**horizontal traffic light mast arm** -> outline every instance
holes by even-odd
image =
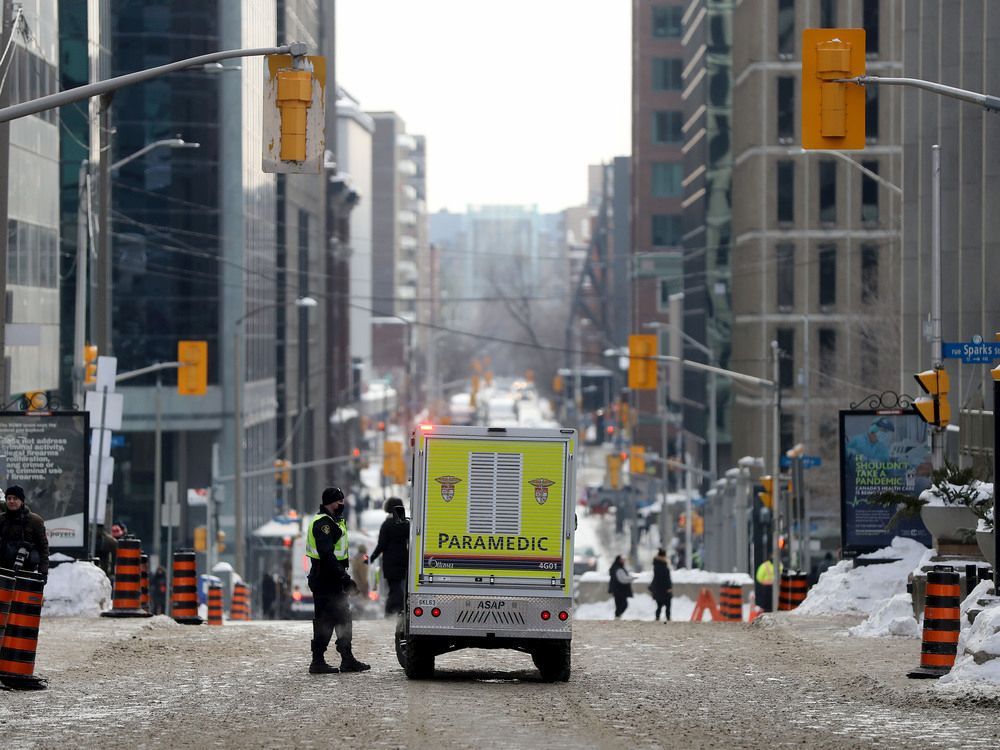
[[[710,472],[700,468],[675,459],[664,458],[657,456],[651,456],[645,453],[645,461],[662,464],[670,468],[680,469],[698,474],[714,481],[715,475]]]
[[[714,373],[739,381],[767,388],[774,388],[775,384],[773,381],[707,364],[671,355],[654,355],[643,357],[635,357],[633,358],[654,360],[660,363],[671,363],[678,362],[684,367]],[[632,359],[627,348],[610,348],[604,350],[603,354],[607,357],[617,356]]]
[[[852,78],[844,79],[836,79],[835,82],[848,83],[853,83],[864,86],[869,84],[878,85],[890,85],[907,86],[921,89],[982,106],[985,110],[993,112],[1000,112],[1000,97],[987,95],[921,79],[863,75]]]
[[[345,455],[329,458],[316,460],[307,462],[291,463],[282,468],[286,471],[293,471],[346,462],[356,458],[352,455]],[[248,478],[262,476],[274,473],[275,469],[273,465],[266,468],[242,472],[242,478]],[[227,482],[233,480],[233,475],[216,476],[214,480],[220,482]]]
[[[235,58],[285,54],[300,57],[306,55],[307,47],[304,43],[293,43],[274,47],[241,49],[220,51],[181,60],[67,90],[15,105],[0,109],[0,123],[9,121],[115,91],[120,88],[139,83],[167,74],[193,67]]]
[[[161,371],[169,369],[175,369],[186,366],[189,363],[176,361],[170,362],[157,363],[149,366],[118,374],[115,379],[116,383],[132,379],[147,374]]]

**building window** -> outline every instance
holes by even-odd
[[[877,301],[879,286],[879,266],[878,247],[864,244],[861,248],[861,300],[863,304],[869,304]]]
[[[865,126],[866,140],[871,141],[877,140],[879,136],[879,95],[878,97],[879,86],[865,86],[866,105],[865,114]]]
[[[780,312],[788,312],[794,307],[794,280],[795,274],[794,257],[795,245],[788,243],[784,243],[776,245],[777,270],[777,305]]]
[[[653,163],[651,172],[652,184],[652,196],[656,198],[667,198],[680,196],[682,192],[683,165],[677,163]]]
[[[820,28],[837,28],[837,19],[836,6],[837,0],[820,0]]]
[[[879,351],[879,347],[870,332],[862,332],[860,340],[860,353],[861,365],[860,369],[862,385],[866,386],[876,387],[876,381],[878,377],[879,365],[878,357]]]
[[[794,123],[796,114],[794,97],[795,81],[794,77],[778,77],[777,82],[777,135],[780,141],[784,139],[793,139],[795,135]]]
[[[777,222],[782,223],[790,223],[794,221],[794,163],[790,161],[778,161],[777,166]]]
[[[837,370],[836,352],[837,350],[837,334],[835,329],[825,328],[819,329],[819,354],[820,386],[831,386],[830,376]]]
[[[658,38],[680,38],[683,32],[682,22],[683,6],[657,6],[652,8],[653,19],[652,17],[653,37]]]
[[[777,26],[778,32],[777,49],[779,58],[794,56],[795,50],[794,38],[795,34],[795,0],[778,0],[778,7]]]
[[[683,112],[674,110],[664,110],[653,112],[653,144],[681,143],[683,139]]]
[[[830,245],[825,245],[819,247],[819,303],[822,308],[827,308],[836,304],[836,269],[837,253],[836,246]]]
[[[877,222],[879,217],[878,194],[878,185],[876,180],[866,174],[862,174],[861,199],[861,220],[864,222]],[[862,166],[872,172],[878,174],[879,165],[877,161],[863,161]]]
[[[780,448],[782,456],[787,451],[794,447],[795,443],[795,433],[794,429],[796,420],[795,415],[782,412],[780,422]]]
[[[660,91],[680,90],[682,87],[682,69],[683,61],[679,58],[656,58],[652,60],[653,66],[653,90]]]
[[[879,8],[880,0],[863,0],[863,8],[862,13],[863,27],[866,33],[866,53],[870,54],[877,55],[879,51]]]
[[[657,214],[652,216],[652,245],[657,247],[678,246],[681,242],[681,216],[669,214]]]
[[[837,208],[836,204],[837,192],[837,169],[836,164],[832,159],[819,162],[819,219],[821,223],[835,223],[837,219]]]
[[[779,352],[779,384],[781,388],[794,388],[794,329],[790,328],[778,328],[776,336]]]

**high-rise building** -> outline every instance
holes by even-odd
[[[895,324],[898,285],[901,203],[886,183],[899,185],[901,174],[901,109],[899,88],[867,88],[866,150],[855,154],[802,152],[799,109],[802,29],[814,27],[865,27],[868,73],[896,77],[902,72],[902,5],[890,0],[808,3],[780,0],[774,2],[736,4],[733,15],[732,180],[732,370],[772,379],[771,341],[777,341],[781,399],[780,450],[802,443],[810,454],[822,456],[823,465],[809,473],[813,509],[834,511],[837,502],[838,410],[897,385],[898,320]],[[772,393],[733,386],[733,456],[763,456],[771,466]],[[878,176],[871,178],[859,166]]]
[[[684,12],[684,81],[683,106],[684,176],[683,183],[684,205],[684,332],[690,338],[682,344],[684,358],[728,368],[732,319],[730,285],[732,190],[732,18],[733,0],[690,0]],[[694,461],[707,469],[713,468],[713,438],[715,442],[715,471],[731,465],[729,405],[731,390],[729,380],[694,369],[684,370],[684,428],[701,442],[702,449],[691,446]],[[710,403],[714,391],[716,420],[714,435],[710,425]],[[662,352],[668,349],[669,332],[662,331],[660,338]]]
[[[57,390],[59,385],[60,307],[60,110],[54,109],[10,121],[7,184],[8,206],[4,367],[6,382],[0,383],[2,401],[6,404],[8,395],[32,390]],[[12,9],[16,17],[10,49],[5,55],[4,79],[11,105],[55,93],[59,90],[59,18],[56,2],[15,4]]]
[[[685,55],[683,42],[685,2],[681,0],[632,0],[632,217],[631,226],[632,258],[631,333],[655,333],[653,326],[682,323],[668,320],[668,303],[671,295],[683,291],[684,167],[684,80]],[[662,383],[658,389],[636,391],[632,396],[635,425],[634,442],[662,452],[664,447],[667,392]],[[669,446],[676,446],[671,424]]]
[[[911,376],[932,366],[932,351],[923,327],[929,315],[932,284],[941,283],[942,331],[944,341],[970,341],[976,334],[991,342],[1000,327],[1000,299],[994,286],[1000,274],[1000,213],[995,208],[995,192],[1000,170],[993,146],[1000,141],[1000,119],[978,106],[934,94],[911,90],[902,95],[903,147],[903,237],[901,298],[899,391],[912,394],[919,390]],[[903,4],[903,75],[993,95],[1000,93],[1000,75],[993,64],[998,58],[994,44],[1000,37],[1000,6],[990,0],[934,2],[919,0]],[[991,424],[977,424],[978,412],[992,409],[992,382],[986,365],[946,361],[951,375],[953,422],[961,423],[957,441],[951,432],[945,446],[954,461],[954,448],[960,441],[965,461],[988,458],[982,447],[989,444]],[[934,279],[931,266],[932,228],[931,145],[941,147],[941,279]],[[880,292],[891,280],[880,265],[868,285]],[[959,416],[958,407],[968,410]]]

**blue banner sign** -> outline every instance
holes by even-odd
[[[975,363],[984,364],[989,364],[1000,358],[1000,342],[987,342],[977,335],[971,342],[942,342],[942,356],[947,359],[961,359],[963,363],[971,364]]]
[[[802,467],[805,469],[815,468],[822,465],[822,461],[820,456],[804,455],[801,458]],[[786,456],[782,456],[780,459],[780,468],[789,468],[792,463],[791,459]]]

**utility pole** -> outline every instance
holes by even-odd
[[[936,371],[943,367],[941,328],[941,179],[940,146],[936,144],[932,146],[932,238],[931,277],[931,313],[932,367]],[[935,471],[944,467],[944,427],[934,426],[931,431],[932,464]]]
[[[781,528],[780,508],[782,494],[780,472],[780,411],[781,407],[780,390],[780,349],[776,340],[772,340],[771,344],[772,358],[772,373],[774,388],[773,396],[772,465],[773,489],[771,515],[772,537],[772,563],[774,572],[772,586],[772,611],[777,611],[780,597],[781,561],[779,541]]]
[[[10,136],[9,123],[4,122],[0,124],[0,300],[3,304],[0,317],[0,397],[5,403],[8,395],[8,383],[10,375],[6,370],[5,345],[7,269],[8,245],[9,148]],[[0,79],[7,79],[6,73],[11,69],[14,56],[17,52],[13,46],[13,0],[2,0],[2,32],[0,36],[0,51],[6,50],[11,44],[10,52],[0,74]],[[5,84],[0,90],[0,109],[8,106],[10,86]]]
[[[98,230],[95,297],[94,301],[95,341],[101,356],[112,356],[112,335],[111,331],[112,303],[111,228],[109,222],[111,195],[111,135],[110,112],[112,92],[100,96],[99,123],[98,204]]]

